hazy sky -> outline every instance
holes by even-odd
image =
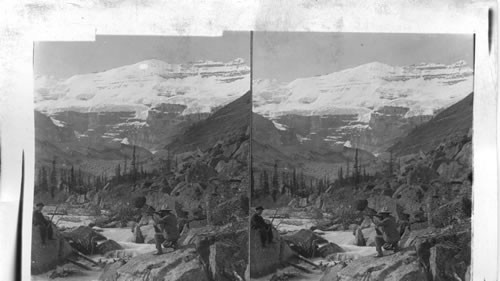
[[[378,33],[312,33],[254,32],[253,67],[254,78],[274,78],[283,82],[292,80],[301,77],[306,77],[325,74],[375,61],[395,66],[400,66],[423,62],[443,63],[448,64],[453,63],[459,60],[465,60],[472,68],[473,58],[473,35],[457,34],[453,35],[433,34],[400,34]]]
[[[443,63],[448,64],[464,59],[472,67],[473,53],[473,36],[469,34],[408,34],[368,33],[260,32],[254,32],[253,63],[254,78],[274,78],[284,82],[298,78],[325,74],[375,61],[400,66],[423,62]],[[66,78],[76,74],[100,71],[149,59],[159,59],[169,63],[184,63],[201,59],[223,61],[227,61],[240,57],[244,59],[250,64],[250,32],[226,32],[220,37],[178,37],[156,36],[97,36],[95,42],[35,42],[35,74],[53,75],[59,78]]]
[[[226,32],[220,37],[178,37],[156,36],[96,36],[96,41],[92,42],[35,42],[34,68],[35,74],[52,75],[59,78],[65,78],[78,74],[101,71],[149,59],[158,59],[170,63],[183,63],[200,60],[210,60],[227,62],[236,58],[243,58],[250,66],[250,32]]]

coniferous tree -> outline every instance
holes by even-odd
[[[293,170],[292,180],[292,184],[291,187],[292,195],[295,195],[297,193],[298,189],[298,181],[295,167]]]
[[[84,185],[84,180],[82,172],[80,166],[78,169],[78,186],[81,187]]]
[[[122,175],[125,177],[127,175],[128,171],[128,163],[126,155],[124,158],[124,162]]]
[[[263,191],[265,195],[269,195],[270,193],[269,180],[268,175],[265,169],[263,172]]]
[[[345,178],[349,181],[350,177],[351,179],[350,166],[350,162],[348,158],[347,160],[346,170],[346,174]]]
[[[115,176],[118,182],[121,178],[121,169],[120,164],[118,164],[115,171]]]
[[[44,192],[48,191],[48,184],[47,171],[44,166],[43,168],[42,166],[42,189]]]
[[[393,155],[391,150],[390,152],[389,167],[389,177],[392,177],[393,175]]]
[[[279,189],[278,169],[278,167],[277,162],[275,162],[273,170],[272,181],[272,191],[274,194],[275,190],[277,192]]]
[[[356,187],[359,182],[359,177],[360,171],[359,171],[358,154],[358,148],[356,148],[355,151],[355,156],[353,170],[353,177]]]
[[[134,144],[133,148],[132,163],[132,169],[131,174],[132,172],[132,178],[134,183],[136,182],[137,172],[136,154],[136,147]]]
[[[343,171],[343,167],[341,165],[339,172],[339,183],[342,184],[344,183]]]
[[[52,198],[53,198],[55,194],[54,193],[57,188],[57,181],[56,166],[56,162],[55,157],[52,162],[52,170],[50,175],[49,186],[49,190]]]

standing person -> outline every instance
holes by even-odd
[[[166,248],[170,247],[175,250],[178,248],[177,241],[179,237],[179,233],[177,217],[168,209],[164,209],[154,213],[152,217],[155,231],[155,242],[157,251],[156,255],[163,255],[162,246]]]
[[[377,254],[376,257],[383,257],[382,246],[386,243],[390,244],[395,252],[399,251],[398,243],[400,239],[400,236],[395,218],[389,212],[387,207],[384,207],[380,212],[379,210],[378,216],[374,216],[374,220],[373,221],[376,227],[376,231],[378,228],[377,234],[375,238]]]
[[[33,225],[39,227],[40,237],[41,237],[42,245],[46,245],[46,240],[56,240],[54,239],[53,238],[53,233],[52,226],[50,221],[46,219],[42,212],[42,210],[44,206],[44,204],[40,202],[36,204],[36,208],[33,212]]]
[[[262,214],[264,209],[261,205],[255,209],[256,213],[252,216],[251,221],[251,225],[252,229],[255,229],[259,231],[262,247],[266,247],[266,241],[269,245],[269,243],[273,243],[273,238],[272,227],[271,223],[267,223],[262,216]]]

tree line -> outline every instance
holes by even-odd
[[[108,184],[116,184],[128,182],[133,182],[134,184],[139,180],[147,177],[154,173],[144,170],[144,163],[137,161],[136,152],[136,146],[134,146],[130,162],[126,156],[125,156],[122,164],[118,163],[114,169],[114,174],[110,176],[104,171],[99,175],[82,171],[81,167],[74,168],[76,166],[57,168],[57,159],[54,157],[49,167],[45,166],[38,168],[38,172],[37,179],[35,183],[35,191],[40,192],[49,193],[52,198],[59,192],[65,192],[69,194],[74,193],[83,194],[91,190],[97,191],[101,190]]]
[[[361,184],[372,180],[376,175],[369,174],[366,170],[366,166],[361,164],[359,157],[359,150],[355,149],[354,157],[352,166],[350,159],[347,159],[345,165],[340,165],[337,170],[333,170],[331,174],[326,173],[322,178],[304,174],[304,170],[299,170],[295,167],[291,169],[282,169],[281,174],[276,160],[272,171],[265,169],[258,171],[258,179],[255,179],[254,169],[251,169],[251,180],[250,184],[251,192],[253,198],[261,197],[271,195],[275,202],[280,194],[288,194],[294,197],[307,197],[314,194],[322,194],[329,188],[334,188],[349,185],[358,188]],[[392,175],[392,153],[389,168]],[[336,174],[335,180],[331,180],[333,174]],[[257,190],[256,185],[259,187]]]

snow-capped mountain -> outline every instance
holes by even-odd
[[[279,128],[294,128],[302,141],[320,137],[323,141],[337,144],[349,141],[355,146],[375,152],[388,147],[394,139],[406,133],[412,128],[428,120],[441,110],[459,101],[473,91],[473,71],[463,60],[450,65],[424,63],[400,67],[374,62],[320,76],[300,78],[288,83],[280,83],[274,80],[254,80],[254,111],[275,121]]]
[[[186,64],[169,64],[160,60],[149,60],[108,70],[102,72],[76,75],[62,81],[58,81],[53,78],[44,76],[37,77],[35,84],[35,95],[36,109],[49,115],[60,111],[91,112],[115,112],[134,111],[138,119],[146,119],[148,110],[152,107],[162,104],[175,104],[186,105],[183,114],[210,112],[214,108],[226,104],[244,94],[249,88],[249,76],[250,70],[243,59],[236,59],[227,63],[208,61],[202,61]]]
[[[132,145],[137,145],[153,150],[166,145],[177,134],[190,125],[205,118],[213,111],[237,99],[250,89],[250,69],[242,58],[227,62],[201,61],[183,64],[171,64],[158,60],[147,60],[101,72],[76,75],[64,80],[58,80],[53,77],[41,76],[35,78],[35,109],[50,117],[55,126],[72,128],[79,141],[88,142],[90,146],[105,143],[119,143],[125,141]]]
[[[257,80],[254,84],[254,109],[257,113],[271,117],[287,114],[312,115],[356,113],[360,115],[361,121],[366,121],[372,111],[383,106],[396,106],[407,107],[411,109],[405,114],[409,116],[432,114],[438,109],[449,106],[463,98],[472,91],[472,70],[463,60],[451,65],[435,64],[421,64],[402,67],[397,67],[375,62],[321,76],[314,77],[300,78],[285,84],[270,80]]]

